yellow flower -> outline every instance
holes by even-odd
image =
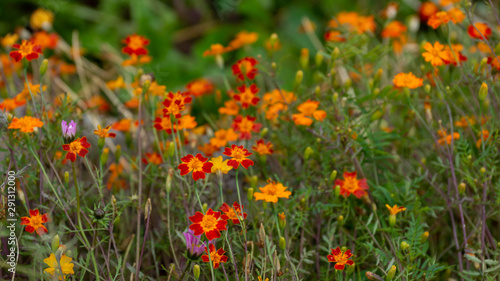
[[[18,34],[12,34],[8,33],[10,34],[4,35],[6,36],[1,39],[1,45],[4,47],[10,47],[17,42],[19,38]]]
[[[58,272],[59,280],[62,280],[67,278],[63,275],[74,274],[74,269],[73,271],[74,264],[70,261],[72,261],[72,258],[65,256],[67,255],[62,255],[59,261],[59,263],[56,259],[56,257],[54,253],[52,253],[49,257],[49,258],[44,259],[44,263],[46,263],[49,267],[44,270],[44,272],[46,272],[53,276],[56,276],[56,269]]]
[[[213,164],[211,172],[213,173],[226,174],[233,168],[226,163],[230,160],[227,160],[223,161],[223,157],[222,156],[218,156],[220,157],[212,158],[210,162]]]
[[[406,208],[401,206],[399,207],[396,205],[395,205],[392,207],[390,207],[387,203],[386,206],[388,210],[389,210],[391,215],[397,215],[398,213],[406,210]]]
[[[278,202],[278,198],[287,198],[291,195],[291,191],[284,191],[288,188],[284,186],[283,185],[283,184],[269,180],[268,179],[268,184],[264,187],[259,188],[261,192],[258,192],[254,193],[255,200],[264,200],[267,202],[271,202],[276,203]]]
[[[30,20],[30,24],[33,29],[50,29],[52,25],[54,18],[54,17],[53,13],[47,10],[40,8],[39,9],[38,9],[32,14]]]

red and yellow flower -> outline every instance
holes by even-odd
[[[214,245],[213,244],[209,244],[210,253],[210,257],[207,255],[203,255],[202,258],[203,262],[209,262],[211,261],[213,265],[214,270],[215,269],[219,268],[220,264],[221,263],[225,263],[228,261],[228,257],[224,255],[225,251],[221,248],[217,250],[216,250]],[[208,250],[205,246],[205,251],[208,255]]]
[[[349,259],[353,256],[350,250],[347,250],[343,253],[339,247],[335,248],[337,249],[331,249],[331,255],[327,256],[329,262],[331,262],[335,263],[335,264],[334,268],[338,270],[344,270],[346,264],[351,266],[355,263]]]
[[[29,61],[34,60],[32,59],[37,59],[42,52],[41,51],[41,46],[39,45],[35,45],[32,41],[22,40],[22,44],[13,44],[12,47],[19,50],[10,51],[9,56],[11,57],[17,62],[21,61],[24,57],[25,58]]]
[[[232,148],[226,147],[224,152],[222,153],[225,155],[231,157],[231,158],[227,163],[228,165],[234,167],[232,168],[237,169],[240,165],[241,164],[246,170],[250,166],[254,165],[254,162],[247,157],[253,154],[250,152],[242,146],[238,146],[233,144],[231,147]]]
[[[273,152],[273,146],[271,142],[268,142],[267,145],[263,139],[261,139],[257,141],[255,146],[252,147],[253,151],[254,151],[260,155],[271,155]]]
[[[195,181],[199,179],[205,179],[205,173],[211,173],[211,169],[214,164],[207,162],[208,158],[203,157],[199,152],[196,156],[189,154],[181,159],[181,163],[178,167],[180,171],[180,175],[182,176],[192,172],[192,176]]]
[[[226,130],[224,129],[220,129],[214,133],[214,137],[210,139],[210,143],[218,148],[226,146],[228,142],[232,141],[236,141],[238,138],[238,134],[231,128],[230,128]]]
[[[241,81],[245,80],[245,77],[251,80],[253,80],[257,74],[259,70],[254,66],[258,63],[256,59],[251,57],[247,57],[242,59],[235,63],[232,67],[233,75],[234,75],[238,78],[237,79]]]
[[[123,47],[122,52],[126,54],[131,55],[135,54],[136,56],[143,55],[147,55],[148,51],[145,47],[149,44],[150,41],[144,37],[136,34],[134,34],[127,36],[122,42],[127,46]]]
[[[102,128],[99,124],[97,130],[94,130],[94,134],[98,136],[100,138],[115,138],[116,136],[116,134],[115,133],[111,133],[109,132],[111,129],[111,125],[106,126],[108,127]]]
[[[182,115],[181,112],[186,108],[186,104],[191,103],[192,101],[192,97],[188,96],[186,93],[182,93],[179,91],[176,93],[169,92],[167,98],[163,101],[163,105],[166,107],[163,109],[163,113],[165,117],[170,115],[171,113],[175,118],[179,119]]]
[[[251,104],[252,105],[256,106],[260,99],[260,98],[255,95],[259,92],[259,90],[256,85],[257,84],[253,84],[249,86],[251,87],[246,87],[246,85],[243,85],[237,88],[239,92],[235,94],[233,98],[237,101],[239,101],[244,109],[248,108]]]
[[[87,142],[87,138],[86,137],[82,137],[75,140],[69,144],[66,144],[62,145],[63,150],[68,152],[67,153],[65,159],[68,159],[75,163],[76,159],[77,154],[81,157],[85,157],[88,152],[88,150],[86,150],[92,146]]]
[[[406,208],[402,206],[399,206],[398,208],[397,204],[392,207],[389,205],[387,204],[385,205],[388,210],[389,210],[390,214],[395,216],[396,215],[401,212],[406,210]]]
[[[391,22],[382,30],[381,36],[384,38],[396,38],[402,35],[407,30],[407,26],[396,20]]]
[[[38,209],[34,210],[29,210],[29,217],[21,217],[21,225],[26,225],[25,230],[30,233],[36,232],[40,237],[43,233],[47,233],[48,231],[46,227],[43,224],[48,222],[48,215],[46,214],[40,214]]]
[[[483,35],[486,40],[488,40],[491,35],[492,35],[492,31],[490,27],[486,24],[484,23],[476,23],[473,25],[469,25],[468,30],[468,34],[473,38],[483,40]]]
[[[246,219],[247,215],[247,213],[242,212],[243,206],[242,204],[241,206],[236,202],[234,202],[232,208],[227,204],[225,202],[220,208],[220,209],[224,214],[220,215],[223,220],[232,220],[233,224],[240,224],[240,220]]]
[[[212,240],[221,237],[220,231],[226,230],[227,221],[221,219],[221,212],[214,212],[210,207],[206,213],[206,215],[200,212],[196,212],[194,216],[189,217],[192,223],[189,228],[194,231],[194,235],[198,235],[205,234],[208,240]]]
[[[256,117],[247,116],[243,117],[239,114],[233,121],[232,125],[231,125],[234,130],[240,134],[239,137],[242,140],[247,140],[251,138],[251,136],[252,132],[257,133],[259,132],[261,127],[262,127],[262,124],[254,122],[256,121]]]
[[[344,180],[338,179],[335,182],[335,186],[340,186],[340,195],[347,197],[352,194],[358,198],[358,199],[367,194],[366,190],[369,188],[367,182],[365,178],[357,180],[357,172],[344,172],[343,175]]]
[[[158,165],[162,164],[163,162],[162,158],[160,154],[156,152],[152,152],[154,153],[145,153],[145,157],[142,160],[143,163],[147,165],[147,164]]]
[[[214,88],[214,85],[208,80],[203,78],[192,81],[193,82],[188,83],[186,87],[188,90],[188,94],[197,97],[208,94],[212,92]]]

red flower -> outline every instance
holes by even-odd
[[[230,148],[226,147],[224,152],[223,154],[227,156],[230,156],[231,158],[227,163],[228,165],[233,167],[235,169],[239,168],[240,163],[246,170],[250,166],[254,165],[253,161],[247,158],[249,156],[253,154],[250,152],[242,146],[238,146],[233,144]]]
[[[126,37],[122,42],[127,45],[121,50],[126,54],[130,55],[134,54],[138,56],[141,55],[147,55],[148,51],[144,48],[149,44],[150,41],[144,37],[139,35],[134,34]]]
[[[68,159],[75,163],[76,160],[76,155],[78,155],[82,157],[85,157],[88,152],[88,150],[86,150],[92,146],[87,142],[86,136],[75,140],[69,144],[65,144],[62,146],[63,150],[67,151],[67,153],[65,159]]]
[[[483,40],[483,35],[485,39],[488,40],[492,33],[492,32],[491,28],[487,25],[483,23],[476,23],[473,25],[469,25],[468,30],[468,34],[473,38]]]
[[[35,210],[29,210],[29,213],[30,217],[22,217],[21,220],[21,225],[26,225],[26,226],[25,230],[30,233],[36,232],[40,235],[48,232],[47,228],[42,224],[48,222],[48,215],[46,214],[41,215],[38,210],[38,209]]]
[[[250,57],[246,57],[246,58],[240,60],[233,65],[232,68],[233,73],[237,78],[238,79],[242,81],[247,77],[248,79],[253,80],[257,74],[258,73],[258,69],[254,67],[257,63],[258,63],[256,59]]]
[[[267,143],[267,145],[263,139],[261,139],[256,142],[256,146],[252,146],[253,151],[254,151],[261,155],[271,155],[273,152],[273,148],[272,150],[273,144],[270,142]]]
[[[167,97],[162,104],[166,107],[163,111],[165,117],[169,117],[171,113],[174,117],[178,119],[182,116],[181,112],[186,108],[186,104],[192,102],[192,98],[185,93],[182,93],[179,91],[176,93],[169,92]]]
[[[331,251],[332,255],[328,255],[327,257],[329,262],[334,262],[336,263],[334,267],[338,270],[342,270],[344,269],[346,264],[351,266],[355,263],[351,260],[348,259],[353,256],[350,250],[346,250],[343,254],[339,247],[335,248],[337,249],[331,249]]]
[[[255,123],[256,117],[253,117],[249,116],[243,117],[239,114],[234,120],[231,126],[235,131],[240,133],[239,139],[243,140],[250,139],[251,137],[251,133],[253,132],[257,133],[259,132],[261,127],[263,125],[259,123]]]
[[[206,213],[206,215],[200,212],[196,212],[194,216],[189,217],[189,218],[193,224],[188,228],[194,231],[194,235],[200,235],[204,233],[208,240],[212,240],[221,237],[220,231],[226,230],[227,221],[220,219],[220,212],[214,212],[210,207]]]
[[[19,50],[17,50],[11,51],[9,55],[11,57],[17,62],[21,61],[24,57],[25,58],[29,61],[34,60],[32,59],[37,59],[41,53],[41,46],[39,45],[35,45],[30,41],[22,40],[22,44],[13,44],[12,47]]]
[[[339,185],[341,189],[340,194],[347,198],[351,193],[359,199],[367,193],[368,187],[366,179],[362,179],[358,180],[356,172],[344,172],[343,176],[345,180],[338,179],[335,181],[335,185]]]
[[[242,108],[246,109],[251,104],[255,106],[259,102],[260,98],[255,96],[259,91],[259,90],[255,84],[253,84],[248,88],[244,85],[241,86],[237,88],[239,92],[240,93],[235,94],[233,98],[238,101],[242,103]]]
[[[199,179],[205,179],[205,173],[211,173],[211,169],[214,164],[207,162],[208,158],[204,158],[199,152],[196,156],[189,154],[181,159],[182,163],[178,167],[181,171],[180,175],[182,176],[187,174],[192,171],[192,176],[195,181]]]
[[[202,258],[203,262],[208,262],[212,261],[213,265],[213,268],[216,269],[218,268],[221,262],[226,263],[229,257],[225,256],[224,257],[225,251],[221,248],[219,248],[216,252],[214,244],[210,244],[209,246],[210,252],[210,257],[207,255],[203,255]],[[208,255],[208,250],[205,246],[205,251]]]
[[[236,202],[233,203],[233,208],[231,208],[228,204],[224,203],[223,204],[220,208],[221,211],[225,213],[220,217],[224,220],[232,220],[233,224],[240,224],[240,220],[246,219],[247,215],[247,213],[242,212],[243,206],[242,204],[240,208],[240,205]]]

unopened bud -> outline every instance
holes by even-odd
[[[322,54],[319,52],[318,52],[315,57],[315,63],[316,67],[319,67],[321,65],[324,58]]]
[[[405,241],[402,241],[400,245],[401,250],[405,251],[406,250],[411,246]]]
[[[64,174],[64,178],[65,184],[69,184],[69,173],[67,170]]]
[[[264,227],[262,223],[261,223],[259,231],[259,234],[260,242],[265,243],[265,239],[266,235]]]
[[[265,136],[268,132],[269,131],[268,128],[263,128],[260,133],[261,138]]]
[[[431,88],[430,84],[426,84],[424,87],[425,92],[428,94],[431,92]]]
[[[151,212],[152,208],[151,200],[152,199],[148,198],[145,206],[145,210],[144,212],[145,218],[146,220],[149,216]]]
[[[335,196],[338,197],[339,197],[341,189],[340,185],[335,185],[334,190],[335,188]]]
[[[484,167],[483,166],[480,170],[481,174],[484,174],[486,172],[486,168]]]
[[[271,34],[269,41],[270,45],[274,47],[274,46],[278,41],[279,39],[277,34],[276,33],[272,33],[274,34]]]
[[[253,199],[254,189],[255,188],[248,188],[247,191],[247,198],[250,203],[252,199]]]
[[[119,162],[119,160],[121,156],[121,145],[116,145],[115,158],[115,162]]]
[[[56,234],[53,238],[51,244],[52,252],[54,252],[54,253],[58,250],[60,243],[60,239],[58,235]]]
[[[170,167],[169,166],[168,173],[166,181],[166,192],[169,193],[170,193],[172,186],[172,179],[174,171],[172,171],[174,170]]]
[[[98,140],[98,145],[99,149],[103,149],[103,148],[105,144],[105,138],[101,138],[101,136]]]
[[[255,176],[251,176],[249,179],[250,185],[252,188],[256,188],[257,186],[258,180],[258,176],[254,175]]]
[[[173,156],[175,152],[175,144],[174,142],[170,142],[169,145],[168,152],[170,157],[174,157]]]
[[[478,96],[479,96],[479,100],[483,101],[487,97],[488,91],[488,86],[487,84],[483,82],[481,85]]]
[[[396,215],[392,214],[389,216],[389,223],[391,227],[395,227],[394,226],[396,223]]]
[[[458,189],[460,194],[463,194],[465,192],[466,188],[466,184],[462,182],[462,183],[459,184]]]
[[[208,209],[208,207],[207,203],[203,203],[202,206],[203,213],[206,213]]]
[[[197,264],[196,263],[193,267],[193,274],[195,279],[198,280],[200,276],[200,266]]]
[[[314,151],[311,147],[307,147],[304,153],[304,159],[307,161],[313,153]]]
[[[108,158],[109,154],[109,148],[104,148],[100,158],[101,165],[102,163],[103,165],[107,163]]]
[[[276,62],[272,62],[271,65],[272,69],[275,70],[276,70],[277,66]]]
[[[279,218],[278,222],[280,229],[284,229],[286,226],[286,217],[284,213],[285,212],[278,214]]]
[[[309,50],[306,48],[302,48],[301,50],[301,54],[299,59],[299,63],[302,69],[306,69],[308,67],[309,61]]]
[[[427,241],[429,234],[429,232],[427,231],[423,233],[420,237],[420,242],[423,243]]]
[[[41,64],[39,70],[41,78],[42,77],[44,76],[48,68],[48,60],[46,59],[44,59]]]
[[[385,280],[387,281],[391,281],[394,277],[396,272],[396,266],[394,265],[393,264],[391,268],[388,272]]]
[[[381,78],[383,73],[383,69],[381,67],[376,73],[374,77],[375,82],[381,81],[380,80]]]
[[[337,170],[333,170],[331,174],[330,175],[330,181],[332,181],[332,182],[336,179],[337,175]]]
[[[286,241],[284,237],[280,237],[279,240],[279,245],[280,249],[285,250],[286,248]]]
[[[338,216],[337,221],[339,225],[343,225],[344,221],[344,217],[345,216],[342,215]]]
[[[337,92],[335,92],[332,97],[333,104],[334,103],[336,103],[338,99],[339,96]]]
[[[333,60],[337,59],[340,54],[340,51],[338,47],[335,47],[333,51],[331,56]]]
[[[300,70],[296,72],[296,74],[294,82],[295,83],[295,87],[297,87],[302,83],[304,74],[302,70]]]
[[[321,88],[319,85],[315,87],[315,93],[316,97],[318,97],[319,99],[321,92]]]

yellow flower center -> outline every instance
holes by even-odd
[[[190,170],[197,171],[201,171],[203,167],[204,163],[197,158],[195,157],[187,164]]]
[[[253,128],[254,123],[246,118],[245,119],[241,119],[243,120],[239,123],[239,130],[242,132],[251,132]]]
[[[70,143],[70,145],[69,152],[77,154],[83,149],[83,147],[80,141],[81,140],[77,140]]]
[[[358,181],[356,178],[352,177],[347,177],[349,178],[345,178],[344,184],[343,188],[352,193],[357,190],[359,189]]]
[[[22,43],[19,49],[19,51],[23,57],[25,57],[30,54],[33,53],[33,49],[34,45],[30,42],[26,42],[28,41]]]
[[[35,230],[42,226],[42,216],[38,215],[36,216],[32,216],[31,219],[31,226],[35,228]]]
[[[201,223],[200,224],[203,229],[205,232],[208,231],[215,229],[217,224],[217,219],[213,216],[209,215],[205,215],[203,218]]]
[[[129,41],[128,46],[133,49],[138,49],[143,47],[143,43],[142,39],[138,36],[131,36]]]
[[[231,156],[232,158],[237,161],[240,162],[245,159],[246,159],[245,153],[242,149],[238,148],[236,148],[232,151]]]

